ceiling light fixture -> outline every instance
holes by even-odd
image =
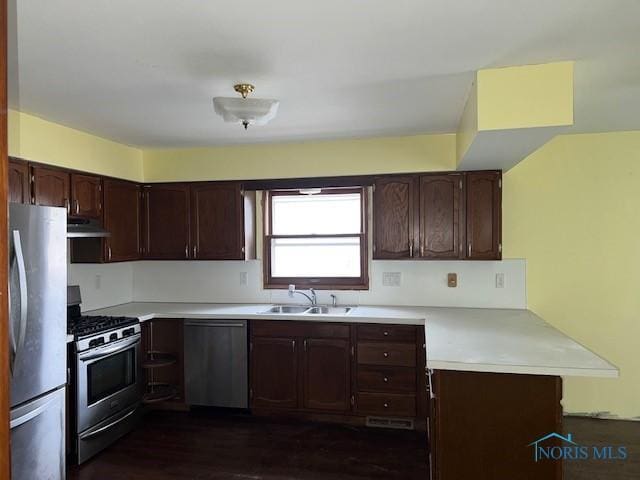
[[[279,104],[279,100],[271,99],[247,98],[255,89],[254,85],[242,83],[234,85],[234,90],[240,94],[243,98],[231,97],[217,97],[213,98],[214,109],[216,113],[223,117],[224,121],[230,123],[241,123],[246,130],[249,125],[263,125],[275,117]]]

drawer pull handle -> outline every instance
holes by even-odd
[[[384,383],[388,383],[389,380],[388,377],[384,377],[383,379]]]
[[[384,352],[383,355],[386,359],[389,355],[389,354],[388,352]]]
[[[384,408],[388,408],[389,407],[388,403],[384,402],[386,403],[383,404]]]

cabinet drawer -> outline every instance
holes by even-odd
[[[400,367],[388,367],[364,365],[358,366],[357,377],[358,390],[362,391],[385,392],[403,392],[416,393],[416,371],[414,368]]]
[[[357,348],[357,355],[358,364],[416,367],[416,348],[415,344],[390,343],[373,343],[359,342]]]
[[[357,328],[358,340],[375,340],[397,342],[401,342],[416,343],[416,327],[412,326],[382,325],[372,325],[359,325]]]
[[[358,413],[389,416],[415,417],[416,413],[416,399],[414,395],[410,395],[383,393],[366,393],[358,392],[357,409]]]

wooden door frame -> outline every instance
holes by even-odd
[[[0,206],[0,260],[0,322],[0,460],[0,478],[10,478],[9,417],[9,403],[8,332],[8,234],[8,204],[7,200],[8,188],[8,143],[7,120],[8,115],[7,96],[7,0],[0,0]]]

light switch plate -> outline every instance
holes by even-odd
[[[498,288],[504,288],[504,281],[505,283],[504,273],[496,273],[495,280],[495,287]]]
[[[382,282],[383,286],[392,287],[397,287],[401,285],[401,272],[383,272],[383,277]]]
[[[457,274],[455,273],[449,273],[447,276],[447,284],[449,288],[456,288],[457,286]]]
[[[248,284],[248,272],[240,272],[240,285],[243,286],[247,286]]]

